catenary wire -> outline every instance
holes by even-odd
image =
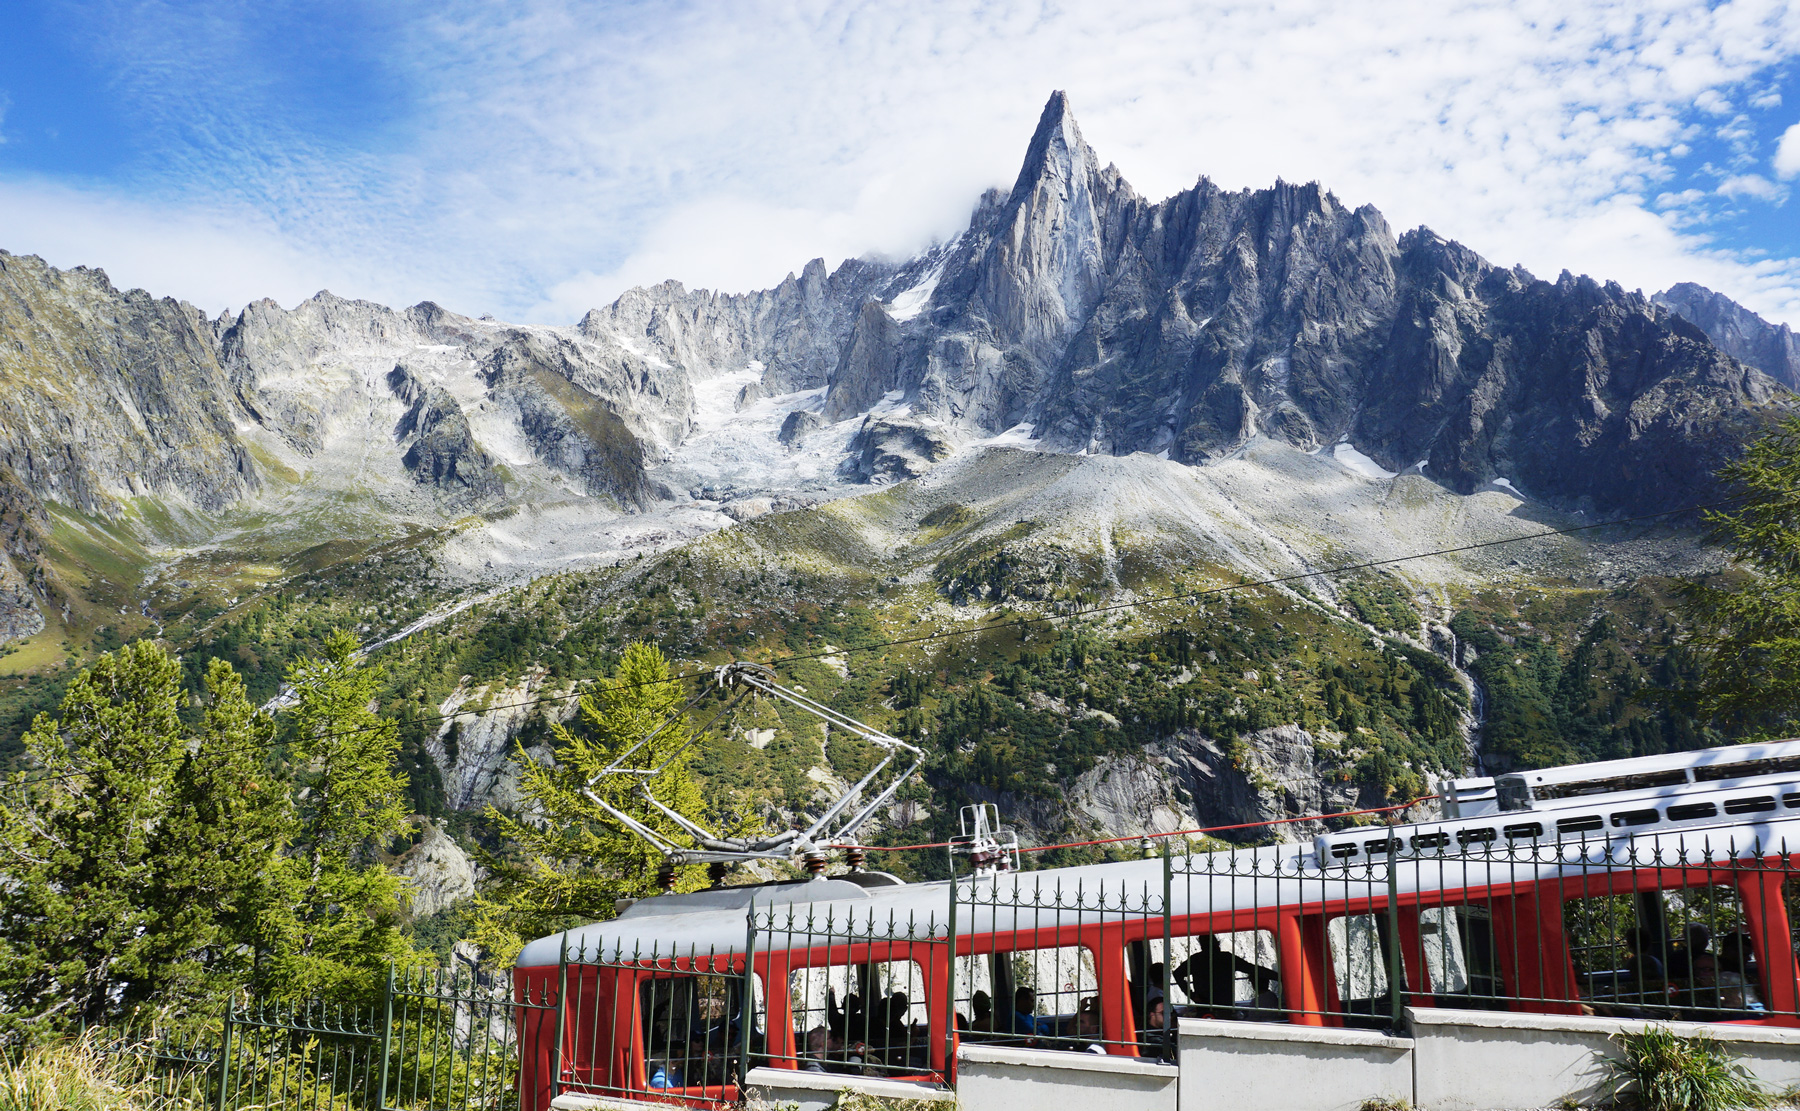
[[[1519,536],[1207,588],[1083,608],[1069,613],[1010,619],[833,650],[791,654],[765,661],[766,666],[778,667],[795,662],[873,652],[891,648],[1074,619],[1133,608],[1187,600],[1314,578],[1322,578],[1385,566],[1693,513],[1733,504],[1742,498],[1735,497],[1609,521],[1545,530]],[[572,693],[401,719],[386,719],[371,725],[320,734],[314,739],[325,740],[383,729],[445,721],[467,716],[478,716],[504,709],[519,709],[569,701]],[[588,693],[602,693],[707,677],[711,669],[685,672],[654,680],[640,680],[588,688]],[[13,781],[14,787],[78,778],[90,773],[84,770]],[[271,740],[220,751],[219,756],[280,747],[285,741]],[[189,756],[185,753],[169,760],[176,764]]]
[[[1187,836],[1294,823],[1398,812],[1440,797],[1437,793],[1413,797],[1405,802],[1382,807],[1352,810],[1316,815],[1305,815],[1260,821],[1180,830],[1160,833],[1149,833],[1064,843],[1018,847],[1019,853],[1031,853]],[[956,842],[946,841],[900,846],[885,846],[845,843],[832,844],[829,848],[892,852],[948,847]]]

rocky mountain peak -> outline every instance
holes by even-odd
[[[1700,328],[1715,345],[1738,360],[1762,370],[1790,389],[1800,391],[1800,340],[1786,324],[1774,325],[1724,295],[1692,282],[1683,282],[1655,295],[1652,300]]]

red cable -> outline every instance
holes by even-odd
[[[1394,812],[1407,809],[1419,803],[1441,797],[1435,794],[1415,797],[1404,803],[1378,808],[1361,809],[1314,816],[1303,816],[1150,834],[1132,835],[1086,841],[1019,848],[1020,853],[1046,851],[1056,849],[1092,846],[1207,833],[1282,824]],[[858,849],[868,851],[906,851],[950,846],[953,841],[900,846],[884,846],[845,844],[834,844],[828,847],[838,849]]]

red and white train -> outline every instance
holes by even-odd
[[[1159,1054],[1170,1015],[1321,1025],[1389,1025],[1404,1007],[1458,1006],[1545,1012],[1680,1016],[1715,1021],[1800,1025],[1791,905],[1800,905],[1800,740],[1576,766],[1446,783],[1440,819],[1399,825],[1360,825],[1297,843],[1030,872],[992,871],[950,882],[905,883],[878,871],[654,897],[633,904],[620,917],[535,941],[521,952],[514,981],[520,1002],[561,995],[556,1008],[521,1008],[522,1108],[543,1111],[557,1094],[587,1093],[706,1106],[736,1099],[743,1068],[855,1071],[948,1082],[959,1041],[982,1039],[1127,1055]]]

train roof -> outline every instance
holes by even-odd
[[[1172,858],[1168,908],[1178,915],[1319,901],[1321,880],[1334,885],[1334,901],[1363,892],[1376,900],[1386,895],[1390,859],[1420,864],[1397,869],[1396,884],[1403,893],[1528,881],[1553,875],[1628,867],[1648,862],[1689,865],[1800,848],[1800,740],[1579,766],[1527,774],[1552,797],[1513,796],[1509,808],[1391,826],[1363,826],[1319,836],[1311,844],[1289,843]],[[949,881],[904,884],[882,872],[717,889],[640,900],[619,917],[532,941],[520,953],[519,967],[555,966],[566,949],[571,961],[615,961],[745,952],[751,909],[759,919],[758,946],[808,947],[847,939],[943,938],[949,930]],[[1166,867],[1160,858],[962,878],[956,931],[959,936],[1161,916]]]

